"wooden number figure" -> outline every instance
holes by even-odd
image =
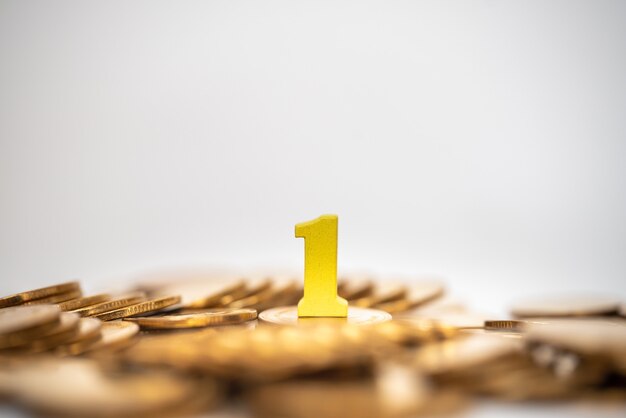
[[[337,215],[323,215],[316,219],[295,225],[295,237],[305,238],[305,261],[304,284],[304,294],[298,305],[298,317],[347,317],[348,305],[347,301],[337,295],[337,255],[338,219]]]

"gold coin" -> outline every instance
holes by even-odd
[[[405,320],[413,320],[420,321],[426,319],[436,321],[440,324],[458,329],[483,329],[485,320],[489,317],[479,313],[469,312],[458,313],[456,312],[430,312],[423,314],[418,311],[411,313],[402,313],[393,317],[395,318]]]
[[[73,313],[63,312],[60,316],[60,321],[58,325],[50,330],[43,336],[27,344],[24,348],[31,352],[39,352],[49,350],[62,344],[74,337],[78,332],[80,320],[80,315]]]
[[[145,300],[145,297],[143,293],[138,293],[136,294],[128,295],[111,300],[73,310],[72,311],[84,317],[97,315],[134,304]]]
[[[258,280],[250,281],[246,281],[246,286],[243,290],[231,293],[220,298],[219,302],[215,307],[227,307],[235,301],[249,297],[265,291],[271,288],[273,284],[271,280],[267,278]]]
[[[377,286],[373,295],[368,296],[351,301],[351,305],[366,308],[372,307],[378,304],[395,301],[399,299],[403,299],[406,295],[408,291],[407,285],[395,283],[384,283],[384,284]]]
[[[196,299],[191,302],[183,304],[187,308],[193,308],[197,309],[204,308],[210,308],[218,305],[221,299],[227,296],[232,295],[242,294],[245,292],[246,284],[242,279],[224,287],[223,283],[218,285],[208,293],[205,288],[201,290],[207,295],[199,299]]]
[[[391,320],[391,315],[383,311],[373,309],[361,308],[349,306],[347,318],[299,318],[297,312],[297,306],[290,306],[286,307],[282,307],[266,310],[259,314],[259,319],[266,322],[271,323],[285,325],[311,325],[323,323],[334,324],[346,324],[363,325],[379,323]]]
[[[251,296],[234,301],[227,306],[230,308],[250,308],[258,310],[263,310],[273,307],[296,303],[301,293],[301,289],[298,283],[292,279],[283,283],[275,284],[273,286],[266,289]]]
[[[218,388],[214,380],[181,375],[161,370],[112,370],[92,359],[84,358],[70,358],[58,359],[43,358],[32,360],[8,370],[0,370],[0,386],[8,385],[12,397],[40,416],[108,418],[120,417],[178,416],[177,411],[186,409],[189,404],[198,404],[197,398],[201,398],[202,404],[207,409],[216,403],[218,396]],[[190,414],[196,416],[200,411]]]
[[[26,302],[22,305],[52,304],[56,304],[78,298],[82,296],[82,291],[79,289],[73,291],[62,293]]]
[[[484,329],[491,331],[509,331],[518,332],[523,330],[525,322],[517,320],[485,320],[484,323]]]
[[[58,324],[61,312],[57,306],[51,305],[38,305],[34,306],[22,306],[6,308],[0,310],[0,348],[7,348],[21,345],[47,332]]]
[[[557,317],[590,316],[605,315],[617,313],[620,305],[620,301],[612,297],[590,296],[564,296],[560,297],[546,297],[534,299],[530,299],[516,303],[512,309],[512,314],[516,317],[521,318],[544,317]]]
[[[409,321],[394,318],[393,320],[373,326],[371,330],[374,337],[378,338],[382,338],[397,344],[414,346],[420,343],[424,343],[442,340],[456,335],[458,331],[456,328],[441,324],[436,321],[422,319]]]
[[[357,279],[343,279],[338,286],[338,295],[346,300],[350,301],[366,297],[372,294],[375,288],[374,284],[371,280]]]
[[[125,318],[124,320],[133,322],[137,324],[143,329],[169,329],[192,328],[229,324],[235,324],[251,320],[257,318],[257,311],[254,309],[217,308],[195,313],[183,314],[177,314],[136,318]]]
[[[106,294],[96,294],[98,295],[87,296],[65,301],[57,304],[64,311],[71,311],[104,302],[110,300],[110,295]]]
[[[72,281],[74,282],[69,282],[42,288],[19,293],[12,295],[0,298],[0,308],[15,306],[32,300],[39,299],[62,293],[66,293],[71,291],[80,290],[79,282]]]
[[[139,332],[139,326],[134,323],[123,321],[111,321],[102,323],[100,330],[101,336],[100,340],[96,342],[85,350],[89,352],[104,349],[113,349],[122,347],[129,343],[134,336]]]
[[[424,305],[440,297],[444,294],[445,288],[441,283],[435,282],[423,282],[411,284],[407,294],[402,298],[398,300],[385,302],[374,305],[375,308],[380,309],[393,314],[410,310]]]
[[[92,345],[100,339],[101,335],[100,331],[102,326],[102,321],[95,318],[80,318],[80,321],[77,333],[71,338],[64,342],[61,346],[57,347],[57,352],[64,354],[77,355],[87,350]]]
[[[95,315],[95,317],[103,321],[107,321],[124,318],[140,314],[157,311],[176,304],[180,303],[180,296],[172,296],[168,297],[158,298],[141,302],[114,310]]]
[[[537,320],[527,323],[525,329],[526,339],[531,342],[538,342],[569,350],[579,354],[609,358],[622,373],[626,372],[626,333],[626,324],[620,319],[584,318],[586,319],[555,319]]]
[[[428,344],[418,350],[412,361],[415,367],[429,374],[440,374],[458,372],[496,362],[500,359],[521,352],[522,346],[522,340],[507,339],[488,334],[472,334],[464,338],[454,338],[435,344]]]

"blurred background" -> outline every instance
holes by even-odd
[[[330,212],[340,216],[339,266],[342,271],[370,271],[386,278],[436,275],[444,279],[453,293],[486,311],[503,312],[513,299],[527,295],[575,292],[626,295],[626,2],[620,1],[110,1],[0,1],[0,287],[2,295],[78,277],[89,291],[129,283],[137,276],[165,269],[214,267],[237,269],[303,269],[303,242],[294,238],[293,224]]]

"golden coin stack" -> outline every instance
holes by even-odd
[[[366,277],[340,279],[337,292],[355,307],[356,317],[342,319],[301,319],[285,316],[302,296],[301,280],[288,278],[216,279],[174,277],[157,283],[143,283],[124,295],[97,294],[84,296],[78,282],[70,282],[0,298],[0,398],[36,413],[66,417],[188,416],[244,404],[252,417],[407,417],[441,415],[459,412],[478,397],[514,401],[559,400],[582,400],[626,406],[626,321],[621,300],[595,297],[536,299],[518,302],[511,310],[512,318],[494,318],[468,309],[464,304],[445,295],[444,286],[436,281],[415,281],[409,284]]]

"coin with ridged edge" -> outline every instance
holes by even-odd
[[[15,306],[22,304],[26,302],[72,291],[79,290],[80,288],[79,283],[75,281],[59,284],[42,288],[31,290],[0,298],[0,308]]]
[[[485,320],[484,323],[484,329],[490,331],[512,331],[517,332],[522,331],[526,322],[517,320]]]
[[[257,311],[254,309],[225,309],[208,309],[203,312],[188,313],[146,317],[132,318],[126,318],[123,320],[133,322],[137,324],[143,329],[178,329],[195,328],[220,325],[228,325],[241,323],[257,318]]]
[[[158,298],[138,303],[93,316],[103,321],[107,321],[129,317],[145,313],[158,311],[165,308],[178,304],[181,300],[181,296],[172,296],[168,297]]]
[[[72,311],[84,317],[87,316],[93,316],[114,310],[138,303],[145,300],[145,295],[141,292],[136,294],[128,295],[116,298],[115,299],[78,309]]]
[[[343,323],[357,325],[365,325],[379,323],[391,320],[392,316],[388,313],[380,310],[354,307],[349,306],[347,318],[317,317],[298,318],[297,306],[288,306],[269,309],[259,314],[259,319],[265,322],[270,323],[284,325],[311,325],[323,323],[338,324]]]

